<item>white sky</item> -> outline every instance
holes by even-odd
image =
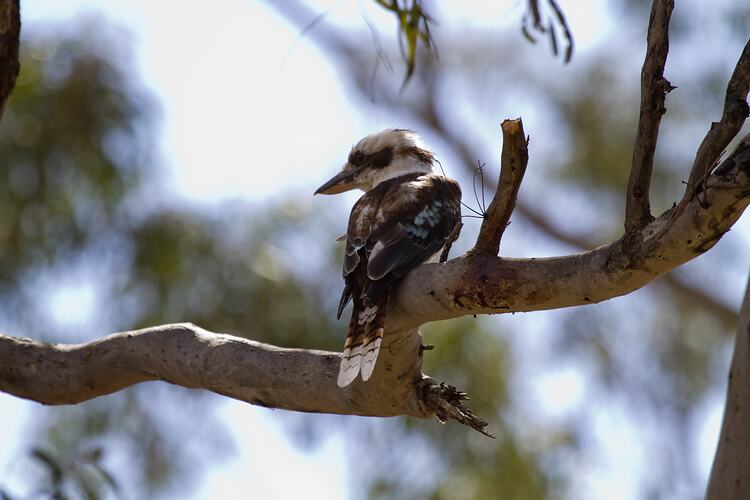
[[[207,2],[172,0],[65,0],[26,0],[22,7],[24,27],[32,28],[39,22],[60,22],[77,15],[95,13],[128,29],[134,36],[136,60],[144,83],[157,96],[164,115],[160,144],[176,195],[208,203],[234,197],[259,200],[289,189],[309,193],[340,166],[350,145],[368,132],[399,124],[384,122],[378,117],[365,117],[351,106],[333,68],[314,47],[299,39],[298,32],[269,11],[262,2],[251,0],[223,0],[218,8],[207,8]],[[347,497],[343,447],[340,436],[332,438],[311,454],[300,453],[289,444],[272,412],[229,400],[219,410],[240,452],[228,463],[212,469],[194,498],[256,498],[260,499],[323,498],[334,500]],[[627,424],[615,409],[603,409],[594,415],[595,432],[612,444],[582,482],[591,488],[591,498],[633,498],[634,491],[627,486],[643,461],[642,450],[614,437]],[[584,373],[564,366],[557,372],[548,373],[533,382],[534,396],[547,405],[552,417],[586,398]],[[565,2],[565,6],[579,55],[607,35],[610,24],[601,2]],[[474,2],[470,10],[462,3],[451,12],[452,21],[517,30],[521,1]],[[85,322],[95,303],[85,283],[72,282],[52,297],[51,315],[74,325]],[[39,406],[0,393],[0,413],[5,432],[0,433],[0,450],[16,450],[25,423]],[[337,3],[330,20],[362,25],[360,10],[365,3],[372,18],[380,19],[367,1],[319,1],[313,2],[321,11]],[[700,453],[712,454],[720,418],[720,399],[706,405],[707,418],[701,428]],[[7,452],[0,457],[0,478],[13,472],[5,465],[15,457]],[[381,30],[382,37],[392,36],[394,27],[386,23]],[[248,472],[261,481],[245,482]],[[482,17],[466,17],[481,8]],[[509,9],[519,15],[506,16]]]

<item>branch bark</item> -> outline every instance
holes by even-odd
[[[421,374],[422,340],[417,330],[391,331],[383,341],[377,369],[367,384],[358,379],[342,390],[336,384],[341,354],[323,351],[281,348],[229,335],[212,333],[190,323],[158,326],[111,335],[92,342],[77,345],[49,344],[0,334],[0,391],[49,405],[74,404],[114,392],[142,382],[159,380],[189,388],[203,389],[256,405],[297,411],[386,417],[405,414],[421,418],[455,418],[487,435],[486,422],[474,416],[462,404],[461,393],[450,390]]]
[[[738,321],[735,345],[728,378],[728,385],[723,422],[706,493],[706,500],[743,500],[747,498],[748,485],[750,485],[750,278],[749,280]]]
[[[727,304],[719,300],[713,295],[707,292],[702,288],[689,285],[680,276],[679,269],[671,272],[657,280],[655,284],[660,284],[671,290],[675,295],[690,301],[694,304],[700,304],[702,309],[713,314],[720,320],[728,325],[734,324],[738,311]],[[538,229],[548,236],[577,249],[583,250],[597,247],[597,243],[585,237],[568,233],[551,223],[546,217],[533,207],[520,202],[517,206],[517,212]]]
[[[19,47],[20,29],[21,25],[20,20],[20,9],[19,0],[0,0],[0,121],[2,118],[7,101],[14,87],[20,68],[18,55]]]
[[[653,220],[650,210],[649,190],[655,152],[661,118],[665,111],[665,95],[674,88],[664,77],[664,69],[669,49],[668,32],[669,23],[674,4],[673,0],[655,0],[652,6],[647,35],[647,49],[641,75],[641,97],[639,119],[626,198],[625,231],[630,234]]]
[[[748,40],[731,76],[727,86],[722,117],[719,122],[713,122],[710,129],[699,146],[687,183],[687,188],[676,213],[680,214],[685,207],[700,191],[711,171],[715,167],[720,156],[731,141],[739,132],[750,112],[747,101],[748,91],[750,91],[750,40]]]
[[[476,244],[469,254],[497,255],[502,237],[515,207],[518,193],[525,173],[528,160],[528,143],[521,118],[513,120],[504,120],[501,125],[503,136],[503,145],[501,159],[501,169],[496,192],[483,220]]]

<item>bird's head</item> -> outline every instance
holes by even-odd
[[[410,130],[400,129],[390,129],[367,136],[361,140],[352,148],[347,161],[340,172],[316,190],[315,194],[336,194],[354,189],[368,191],[383,181],[411,173],[421,172],[426,173],[433,172],[434,155],[422,145],[420,139],[416,133]]]

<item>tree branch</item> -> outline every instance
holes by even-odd
[[[460,257],[444,264],[422,265],[407,276],[391,301],[380,358],[372,378],[366,384],[359,380],[342,390],[336,384],[340,354],[318,351],[280,348],[225,335],[214,334],[188,324],[163,326],[122,333],[81,345],[52,345],[0,335],[0,391],[48,404],[73,404],[149,380],[161,380],[191,388],[201,388],[254,404],[299,411],[379,416],[408,415],[424,418],[455,418],[484,432],[485,423],[463,407],[460,391],[442,390],[435,383],[425,392],[425,377],[421,372],[422,339],[416,327],[425,322],[472,314],[524,311],[558,308],[597,302],[630,292],[711,248],[740,216],[750,201],[750,134],[708,180],[706,209],[695,199],[665,232],[660,230],[672,215],[668,212],[641,230],[642,245],[634,251],[621,240],[580,254],[542,259],[508,259],[484,254]]]
[[[591,251],[568,256],[543,259],[510,259],[484,255],[465,256],[443,264],[423,265],[408,275],[397,290],[389,312],[380,360],[369,383],[357,380],[343,391],[335,384],[340,358],[336,353],[279,348],[229,336],[213,334],[191,325],[170,325],[117,334],[90,343],[78,345],[52,345],[0,335],[0,390],[47,404],[72,404],[106,394],[146,380],[161,380],[191,388],[202,388],[254,404],[299,411],[381,416],[405,414],[420,417],[459,417],[484,429],[481,419],[474,419],[450,392],[425,391],[421,366],[421,337],[415,327],[424,322],[472,314],[540,310],[598,302],[633,291],[680,264],[710,249],[738,218],[750,202],[750,135],[709,179],[707,190],[709,205],[704,209],[696,199],[663,234],[659,229],[670,219],[669,211],[643,229],[643,244],[632,254],[620,240]],[[438,405],[435,398],[442,394],[446,397]],[[446,404],[456,407],[454,412],[446,411]]]
[[[212,333],[189,323],[165,325],[114,334],[92,342],[77,345],[49,344],[0,334],[0,391],[49,405],[74,404],[118,391],[141,382],[159,380],[189,388],[207,390],[256,405],[298,411],[373,416],[409,415],[422,418],[438,416],[442,419],[472,415],[453,394],[438,389],[443,385],[425,383],[426,378],[421,372],[421,335],[416,330],[392,331],[383,340],[377,369],[367,384],[358,379],[343,390],[336,385],[341,354],[315,350],[287,349],[228,335]],[[461,422],[487,434],[484,428],[487,424],[479,419],[469,421],[464,418]]]
[[[434,75],[422,82],[425,87],[421,95],[422,99],[399,99],[400,94],[390,94],[386,92],[379,95],[379,105],[388,107],[400,113],[408,112],[415,118],[420,120],[424,128],[442,139],[445,143],[463,162],[467,169],[473,169],[476,158],[466,142],[461,140],[455,132],[449,129],[443,116],[437,111],[439,95],[434,88],[439,80]],[[319,25],[310,35],[318,45],[326,51],[335,54],[334,61],[338,62],[341,70],[340,74],[348,78],[352,87],[364,97],[369,99],[374,91],[371,70],[367,65],[368,59],[364,53],[342,36],[330,25]],[[522,216],[538,230],[551,237],[579,249],[589,249],[599,246],[599,242],[589,241],[563,231],[553,225],[533,207],[522,201],[517,201],[516,212]],[[687,284],[673,274],[669,274],[658,281],[669,287],[679,295],[699,300],[702,305],[727,322],[734,321],[736,314],[735,310],[703,291]],[[310,19],[315,17],[313,13],[301,4],[290,1],[285,3],[271,2],[267,3],[291,22],[302,28],[308,24]]]
[[[497,255],[503,233],[510,221],[511,216],[516,204],[517,196],[527,166],[528,158],[527,139],[524,132],[522,120],[520,118],[513,120],[504,120],[501,125],[503,136],[503,143],[500,174],[496,192],[483,220],[476,244],[469,254],[476,254]]]
[[[691,200],[699,193],[712,170],[716,165],[721,154],[739,132],[750,112],[747,101],[748,92],[750,88],[750,40],[748,40],[731,76],[727,86],[722,117],[719,122],[713,122],[710,129],[699,146],[687,183],[687,188],[675,212],[675,217],[680,215]]]
[[[736,320],[737,312],[734,308],[719,300],[714,296],[701,288],[690,285],[680,278],[678,268],[656,280],[656,284],[661,284],[670,289],[676,295],[690,301],[695,304],[700,304],[701,308],[713,314],[726,324],[731,324]],[[550,237],[577,249],[584,250],[594,248],[599,245],[596,242],[585,237],[571,234],[562,230],[553,224],[542,214],[530,205],[519,202],[516,208],[517,212],[538,229]]]
[[[18,53],[19,49],[20,27],[20,11],[19,0],[0,0],[0,120],[2,119],[6,103],[14,87],[20,68]]]
[[[446,262],[448,260],[449,254],[453,244],[458,238],[463,227],[463,223],[459,220],[455,225],[448,237],[443,247],[443,249],[439,258],[439,262],[442,263]]]
[[[750,280],[749,280],[738,321],[736,340],[730,370],[724,416],[716,453],[710,476],[705,499],[710,500],[743,500],[747,498],[748,484],[750,484]]]
[[[420,417],[454,418],[483,431],[485,423],[463,407],[464,394],[453,388],[427,380],[421,371],[422,340],[417,327],[425,322],[474,314],[542,310],[592,303],[627,294],[711,248],[736,221],[750,202],[750,139],[749,135],[717,170],[705,170],[705,201],[686,196],[683,208],[672,210],[613,243],[579,254],[541,259],[512,259],[484,253],[464,256],[446,263],[421,266],[406,277],[392,298],[378,364],[368,383],[358,380],[343,390],[335,382],[341,355],[328,352],[281,348],[206,331],[192,325],[168,325],[112,335],[91,343],[76,345],[52,345],[0,335],[0,390],[48,404],[70,404],[90,399],[146,380],[161,380],[191,388],[202,388],[255,404],[298,411],[384,416],[405,414]],[[735,102],[736,97],[746,98],[750,52],[747,46],[728,88],[725,115],[728,130],[747,114],[747,102]],[[354,55],[353,49],[332,35],[324,42],[349,58]],[[498,202],[500,214],[511,213],[514,195]],[[715,147],[719,139],[711,139],[708,147]],[[728,107],[745,111],[727,113]]]
[[[697,199],[689,203],[682,215],[673,220],[672,208],[634,235],[640,244],[634,247],[628,234],[611,243],[587,252],[559,257],[524,259],[501,258],[483,255],[463,256],[442,265],[437,273],[433,265],[421,266],[409,274],[399,287],[392,307],[398,311],[399,322],[388,325],[399,328],[417,325],[430,321],[454,318],[470,314],[486,314],[554,309],[599,302],[629,293],[712,248],[737,220],[750,202],[750,134],[708,180],[707,191],[708,204],[704,208]]]
[[[669,23],[674,4],[673,0],[655,0],[652,6],[647,35],[647,50],[641,74],[641,98],[639,120],[633,154],[631,171],[627,188],[626,201],[625,229],[627,233],[632,233],[653,220],[650,210],[649,193],[653,163],[661,118],[665,111],[665,95],[674,88],[664,77],[664,69],[669,49],[668,32]]]

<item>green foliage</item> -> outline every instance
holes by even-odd
[[[12,280],[22,269],[52,260],[67,252],[79,252],[97,235],[113,225],[120,214],[126,195],[140,183],[150,161],[151,149],[149,133],[153,131],[149,97],[131,92],[124,68],[111,64],[122,50],[103,35],[98,40],[102,45],[91,45],[91,33],[79,38],[55,38],[51,36],[22,44],[22,70],[0,130],[0,147],[4,164],[0,172],[0,286],[12,285]],[[112,55],[111,59],[98,56],[108,50]]]
[[[421,0],[374,0],[374,2],[393,14],[396,19],[398,31],[398,39],[402,57],[406,67],[402,88],[409,82],[415,72],[417,57],[417,49],[421,43],[429,54],[436,52],[435,42],[431,30],[436,23],[435,19],[428,14]],[[565,44],[563,59],[566,63],[571,60],[574,46],[573,36],[567,22],[566,16],[556,0],[527,0],[527,9],[522,19],[521,28],[524,37],[531,43],[538,42],[532,32],[536,32],[549,38],[551,50],[556,58],[560,50],[560,45],[557,32],[561,31]]]
[[[24,44],[21,77],[0,129],[0,156],[8,161],[0,172],[0,217],[4,217],[0,237],[0,294],[8,298],[0,308],[0,318],[33,337],[60,341],[70,340],[32,311],[47,307],[39,290],[26,291],[26,277],[50,272],[64,276],[72,261],[103,278],[96,283],[99,305],[110,331],[174,321],[192,321],[212,330],[241,334],[282,345],[339,349],[344,327],[323,311],[333,309],[340,283],[337,257],[332,250],[321,255],[325,280],[301,267],[286,248],[296,245],[302,252],[310,225],[309,207],[286,203],[259,210],[243,205],[222,206],[213,212],[172,208],[149,202],[159,181],[152,141],[155,131],[152,100],[116,61],[128,61],[121,35],[97,23],[95,32],[91,23],[70,35],[60,32],[28,38]],[[37,420],[28,455],[39,461],[46,457],[46,478],[29,480],[29,485],[44,479],[50,490],[71,498],[103,496],[110,478],[127,484],[127,491],[149,497],[183,489],[199,478],[200,465],[231,452],[219,425],[212,420],[207,396],[183,391],[164,391],[152,383],[80,405],[44,412]],[[91,449],[135,465],[124,470],[107,463],[84,461]],[[76,340],[102,335],[99,330],[80,333]]]
[[[152,141],[155,132],[152,101],[128,75],[129,54],[122,47],[122,34],[99,22],[92,21],[69,34],[57,30],[25,39],[22,45],[22,71],[0,128],[0,155],[4,162],[0,177],[0,294],[4,299],[0,311],[2,322],[15,324],[31,337],[54,337],[55,328],[33,312],[49,306],[41,303],[45,290],[28,290],[26,283],[31,277],[47,273],[63,274],[73,263],[81,261],[100,275],[113,277],[99,281],[103,301],[109,292],[116,296],[118,281],[110,268],[128,263],[128,252],[140,230],[133,202],[156,176],[148,174],[155,164]],[[134,458],[135,469],[126,473],[141,479],[127,489],[154,493],[169,486],[187,471],[179,466],[188,454],[176,444],[186,442],[178,433],[187,425],[171,425],[173,434],[148,403],[148,389],[139,389],[75,407],[40,413],[28,455],[48,471],[42,479],[29,479],[29,486],[45,483],[44,490],[53,496],[75,498],[98,498],[106,495],[123,472],[101,461],[102,456],[124,454]],[[123,311],[111,324],[132,326],[135,315],[111,306],[112,317]],[[163,254],[151,255],[152,266],[160,265]],[[194,456],[188,460],[194,465],[200,461]],[[222,441],[220,432],[212,441]]]
[[[471,396],[470,405],[475,413],[490,418],[492,431],[498,435],[497,440],[488,440],[468,429],[457,426],[448,426],[440,435],[438,447],[451,451],[443,457],[450,473],[437,483],[437,487],[430,497],[437,499],[481,499],[496,496],[511,498],[537,499],[550,498],[550,486],[557,480],[543,472],[538,455],[519,437],[522,433],[515,422],[517,416],[510,400],[509,383],[515,368],[503,334],[487,330],[490,322],[466,318],[453,322],[430,325],[425,331],[427,338],[439,347],[425,354],[425,371],[440,380],[450,380]],[[414,425],[428,439],[436,432],[433,423],[419,422]],[[552,453],[567,443],[545,444],[546,451]],[[567,432],[561,428],[553,432]]]
[[[59,456],[56,452],[46,450],[40,447],[34,447],[29,455],[40,464],[46,472],[46,478],[35,494],[62,500],[77,498],[85,498],[89,500],[96,500],[104,497],[107,492],[116,493],[120,490],[117,482],[101,464],[103,453],[102,448],[95,448],[88,450],[81,450],[67,451],[65,456]]]
[[[411,79],[416,65],[416,51],[419,42],[423,43],[426,49],[430,50],[434,47],[430,27],[435,22],[425,11],[420,0],[405,0],[403,7],[398,0],[374,0],[381,6],[394,14],[398,22],[399,40],[403,58],[407,66],[406,73],[404,79],[404,85]]]

